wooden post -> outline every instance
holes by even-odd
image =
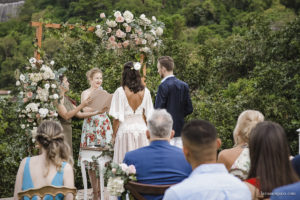
[[[145,56],[146,55],[142,54],[140,56],[140,62],[143,67],[143,71],[142,69],[143,73],[142,81],[143,83],[146,87],[146,63],[144,63]]]
[[[43,26],[43,23],[41,22],[31,22],[31,26],[36,27],[36,40],[38,48],[41,49],[42,43]],[[61,24],[45,24],[45,27],[48,28],[54,28],[58,29],[61,28]],[[37,49],[34,54],[35,58],[38,60],[40,60],[40,54]],[[95,30],[95,27],[89,27],[87,30],[91,32]],[[73,29],[75,27],[72,25],[68,25],[70,29]],[[83,26],[80,27],[83,29],[85,29],[85,27]]]

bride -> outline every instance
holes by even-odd
[[[114,143],[114,154],[113,161],[116,163],[122,163],[126,152],[148,145],[148,141],[146,135],[146,119],[151,113],[153,109],[153,105],[150,92],[142,83],[140,73],[139,71],[141,66],[140,63],[127,62],[124,66],[122,75],[122,79],[121,86],[114,93],[112,100],[110,109],[109,114],[114,117],[113,126],[113,130],[112,143]]]

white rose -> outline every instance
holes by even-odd
[[[58,99],[59,97],[59,95],[58,94],[54,94],[53,97],[53,99]]]
[[[103,30],[99,28],[99,29],[96,30],[95,33],[100,39],[103,35]]]
[[[147,42],[147,40],[143,39],[142,42],[142,43],[144,46]]]
[[[50,87],[51,86],[47,83],[44,85],[45,89],[49,89]]]
[[[55,64],[55,61],[52,60],[50,63],[52,66]]]
[[[47,115],[49,111],[47,108],[41,108],[39,109],[39,113],[41,117],[41,118],[45,118]]]
[[[32,64],[36,63],[36,59],[33,57],[29,59],[29,62]]]
[[[31,66],[34,70],[36,67],[36,65],[35,64],[31,64]]]
[[[117,23],[115,21],[107,20],[106,23],[109,27],[113,27],[112,28],[117,26]]]
[[[56,112],[52,115],[56,117],[59,115],[56,113]]]
[[[19,78],[20,78],[20,80],[24,82],[25,78],[25,77],[22,73]]]
[[[156,21],[156,17],[154,16],[152,16],[152,21],[156,22],[154,21]]]
[[[96,29],[100,29],[101,27],[101,25],[96,25]]]
[[[134,69],[138,71],[139,69],[140,71],[141,65],[139,62],[137,62],[135,63],[134,64]]]
[[[122,16],[121,12],[120,11],[116,11],[114,14],[114,15],[116,18]]]
[[[52,84],[51,87],[51,88],[55,89],[57,87],[56,84]]]
[[[25,125],[23,124],[21,124],[21,128],[24,129],[25,129]]]
[[[145,19],[146,18],[145,14],[141,14],[143,15],[140,15],[140,19]]]
[[[156,34],[159,36],[161,36],[163,33],[163,29],[160,27],[159,26],[156,30]]]
[[[20,81],[17,81],[16,84],[16,86],[20,86]]]
[[[149,52],[150,52],[150,48],[146,47],[142,48],[139,50],[146,53]]]
[[[127,23],[131,23],[132,22],[134,17],[132,13],[131,12],[126,10],[123,15],[125,19],[125,20]]]

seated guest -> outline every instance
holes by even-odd
[[[195,200],[193,199],[202,200],[228,200],[251,200],[251,193],[245,184],[238,178],[228,173],[228,172],[223,164],[216,163],[217,150],[221,144],[221,140],[217,136],[217,132],[214,126],[208,122],[203,120],[193,120],[185,125],[182,131],[183,151],[187,161],[191,164],[193,171],[189,177],[180,183],[173,186],[167,190],[163,199],[166,200],[188,200],[186,199]]]
[[[272,191],[270,200],[299,200],[300,198],[300,182],[296,182],[296,183],[284,186],[277,188],[276,189]]]
[[[292,165],[299,178],[300,178],[300,155],[295,156],[292,160]]]
[[[251,165],[248,177],[246,181],[249,188],[252,194],[253,199],[257,199],[262,196],[265,198],[269,198],[272,191],[274,189],[281,186],[291,184],[296,182],[299,180],[297,174],[293,169],[289,157],[290,153],[288,144],[284,129],[278,124],[270,121],[266,121],[257,124],[255,128],[251,131],[249,145]]]
[[[57,186],[61,186],[74,187],[74,177],[72,165],[73,165],[73,161],[71,155],[70,148],[66,141],[65,142],[62,126],[56,122],[52,121],[45,121],[40,124],[37,130],[37,134],[36,139],[37,143],[41,150],[41,154],[37,156],[24,158],[21,163],[17,175],[15,185],[14,195],[14,199],[18,199],[18,192],[34,188],[38,188],[49,185]],[[65,199],[73,199],[73,194],[68,194]],[[55,199],[63,199],[62,194],[58,194]],[[45,199],[52,199],[52,197],[48,195]],[[26,200],[30,198],[25,197]],[[33,199],[37,199],[35,196]]]
[[[253,110],[246,110],[239,115],[237,123],[233,133],[233,136],[235,144],[233,148],[224,150],[219,153],[218,158],[218,163],[223,163],[226,167],[230,173],[238,177],[243,180],[247,178],[250,167],[250,161],[248,143],[251,130],[255,127],[257,123],[264,121],[264,117],[259,111]]]
[[[175,146],[170,145],[170,139],[174,136],[174,132],[172,129],[173,121],[171,115],[164,109],[159,110],[154,110],[151,116],[147,122],[148,129],[146,132],[147,136],[150,141],[150,145],[133,151],[127,152],[124,159],[124,163],[128,165],[135,165],[136,171],[137,181],[141,183],[158,185],[179,183],[184,179],[188,177],[192,170],[191,166],[189,164],[186,160],[181,149]],[[147,199],[162,199],[164,196],[157,196],[143,195]]]

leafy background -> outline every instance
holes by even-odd
[[[18,18],[0,23],[0,88],[13,90],[11,97],[0,102],[0,161],[0,197],[12,196],[16,174],[21,159],[37,153],[28,136],[20,130],[16,112],[15,96],[16,92],[14,73],[15,69],[23,69],[27,59],[33,56],[35,29],[28,25],[30,21],[39,21],[57,23],[68,22],[72,24],[93,24],[98,17],[100,13],[105,12],[107,16],[115,10],[125,11],[130,10],[137,16],[143,13],[150,18],[153,14],[166,25],[164,36],[164,48],[155,54],[155,59],[161,55],[169,55],[173,57],[176,65],[175,74],[178,78],[187,82],[190,86],[194,111],[186,120],[197,118],[209,120],[215,125],[223,142],[222,149],[229,148],[233,145],[232,134],[238,115],[245,109],[255,109],[261,111],[267,119],[277,122],[283,126],[287,134],[292,155],[296,155],[298,151],[298,143],[296,129],[300,128],[300,21],[299,14],[300,2],[295,0],[172,0],[61,0],[27,0]],[[70,96],[80,102],[80,92],[88,87],[88,83],[83,75],[89,68],[97,66],[103,70],[104,80],[103,87],[111,93],[120,85],[122,66],[127,60],[135,60],[135,55],[129,52],[124,52],[119,55],[103,50],[92,33],[84,34],[79,30],[72,31],[72,35],[62,36],[65,30],[60,31],[47,29],[44,33],[42,52],[44,56],[55,60],[57,68],[64,67],[68,68],[68,75],[71,85]],[[160,81],[155,64],[147,64],[147,85],[154,99],[157,87]],[[74,117],[73,122],[73,144],[75,163],[77,159],[82,121]],[[76,188],[83,188],[80,169],[75,166]]]

